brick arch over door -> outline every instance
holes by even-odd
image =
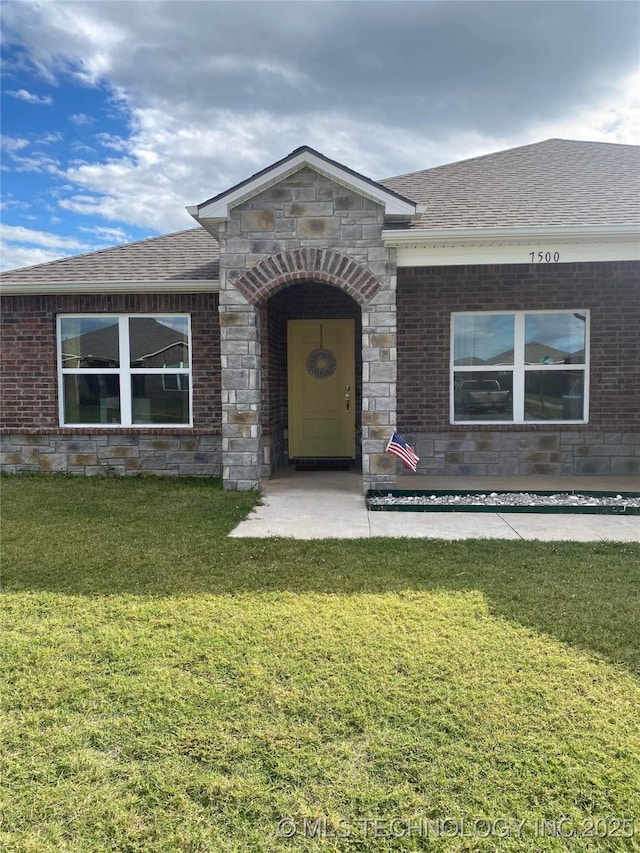
[[[252,305],[260,305],[281,288],[293,283],[310,280],[325,283],[339,288],[347,293],[360,305],[368,303],[381,287],[380,281],[365,268],[347,256],[329,249],[303,248],[278,253],[268,257],[246,272],[233,285]]]

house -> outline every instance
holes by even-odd
[[[188,209],[198,228],[5,273],[1,275],[3,371],[2,445],[5,470],[220,476],[228,489],[252,489],[294,458],[354,459],[362,467],[363,487],[393,487],[401,464],[384,449],[395,427],[420,455],[419,473],[445,475],[640,474],[640,149],[631,145],[551,140],[376,182],[305,146],[230,189]]]

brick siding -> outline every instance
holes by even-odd
[[[640,452],[638,430],[640,422],[640,262],[611,262],[563,264],[550,266],[520,265],[419,268],[398,269],[398,427],[414,440],[422,452],[421,471],[458,474],[517,474],[522,473],[577,474],[640,473]],[[450,425],[449,420],[451,313],[461,311],[547,310],[590,309],[590,419],[587,425]]]
[[[2,298],[1,330],[2,384],[2,409],[0,427],[3,431],[38,432],[45,430],[59,430],[56,352],[56,318],[58,314],[86,313],[159,314],[163,313],[190,314],[192,331],[193,405],[194,428],[212,434],[220,434],[220,354],[217,297],[213,294],[160,294],[124,295],[51,296],[8,296]],[[76,432],[88,432],[85,428]]]
[[[640,468],[640,335],[639,330],[640,262],[613,262],[585,264],[401,268],[398,272],[398,429],[414,442],[421,459],[419,472],[446,474],[639,474]],[[215,294],[179,295],[18,296],[2,298],[2,404],[3,456],[6,470],[50,470],[92,474],[102,472],[219,475],[221,470],[221,380],[218,299]],[[590,408],[588,425],[449,424],[450,319],[452,311],[567,310],[590,309]],[[58,419],[56,353],[56,315],[60,313],[189,313],[192,319],[194,428],[159,429],[59,428]],[[263,352],[262,443],[270,451],[263,456],[270,470],[286,458],[285,434],[287,415],[286,328],[287,319],[317,317],[354,317],[357,342],[361,337],[360,308],[344,291],[316,283],[297,283],[274,294],[260,310],[261,347]],[[357,411],[360,418],[362,386],[362,351],[357,345]]]
[[[118,473],[148,473],[220,475],[220,349],[217,296],[213,294],[159,294],[123,295],[97,295],[7,296],[2,298],[1,366],[2,370],[2,408],[0,426],[3,433],[3,468],[8,471],[25,470],[62,471],[92,474],[107,470]],[[190,314],[192,331],[193,405],[193,428],[157,429],[152,427],[119,429],[101,427],[77,428],[59,426],[56,351],[56,316],[61,313]]]

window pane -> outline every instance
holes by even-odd
[[[454,317],[454,365],[491,364],[513,364],[514,350],[514,315],[466,315]]]
[[[112,374],[65,374],[63,378],[64,398],[64,420],[66,424],[81,423],[79,424],[97,423],[118,425],[121,421],[119,376]]]
[[[525,402],[524,421],[553,420],[582,420],[584,416],[584,371],[538,370],[533,370],[525,372]]]
[[[459,421],[498,420],[496,421],[513,420],[513,375],[511,371],[496,371],[462,372],[458,371],[454,375],[454,420]]]
[[[132,420],[134,424],[148,424],[152,423],[173,424],[189,424],[189,378],[188,373],[183,374],[137,374],[131,376],[132,398]]]
[[[528,314],[525,318],[525,364],[585,364],[585,340],[586,318],[585,314],[564,312],[551,314]]]
[[[157,367],[161,368],[169,363],[189,366],[188,327],[187,317],[131,317],[129,321],[130,351],[130,366],[136,368]]]
[[[98,316],[81,318],[61,318],[61,340],[62,368],[103,367],[113,368],[119,366],[119,335],[117,318],[102,318]]]

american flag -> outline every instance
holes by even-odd
[[[401,459],[403,463],[415,473],[417,469],[419,458],[410,446],[405,442],[403,438],[394,431],[385,450],[395,455]]]

